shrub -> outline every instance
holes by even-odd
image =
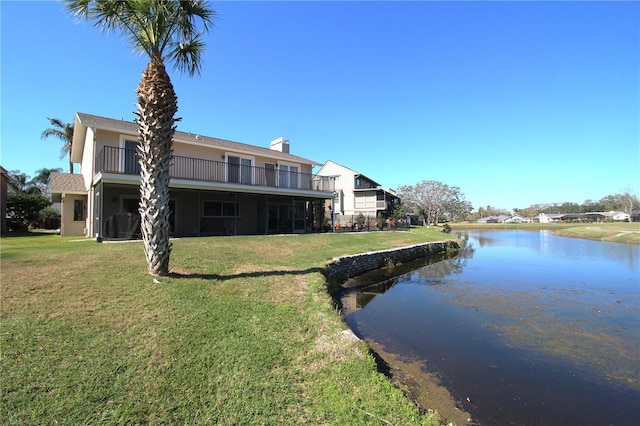
[[[40,211],[51,205],[51,201],[47,197],[37,193],[14,193],[7,196],[7,206],[8,226],[12,229],[16,230],[21,229],[26,229],[31,226],[33,227],[38,226],[40,218]]]
[[[54,209],[48,207],[43,209],[39,212],[39,216],[41,227],[45,229],[56,229],[60,227],[60,215],[58,211]]]

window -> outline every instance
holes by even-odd
[[[269,163],[265,163],[265,175],[266,185],[271,186],[276,186],[276,181],[275,164]]]
[[[240,210],[239,203],[235,203],[230,201],[204,201],[203,206],[203,216],[208,217],[216,217],[220,218],[229,217],[240,217]]]
[[[121,135],[120,142],[121,153],[120,156],[120,171],[129,174],[140,174],[140,165],[138,161],[138,156],[136,151],[138,142],[132,139],[128,139],[122,136]]]
[[[74,204],[73,219],[75,221],[84,221],[85,219],[85,211],[84,200],[74,200]]]
[[[298,179],[299,179],[298,166],[279,164],[279,186],[282,187],[296,188],[299,187]]]
[[[252,159],[248,158],[244,158],[236,156],[227,156],[228,170],[228,181],[246,184],[252,184],[253,181],[252,176],[253,171],[252,164]]]

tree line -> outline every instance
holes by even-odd
[[[470,202],[466,198],[458,186],[450,186],[442,182],[431,180],[423,180],[414,185],[404,185],[399,187],[397,191],[402,201],[401,207],[397,209],[396,215],[401,216],[409,214],[417,215],[425,225],[451,221],[473,221],[491,216],[509,216],[515,213],[526,218],[532,218],[541,213],[556,214],[603,212],[618,211],[628,213],[632,221],[637,216],[640,208],[640,201],[630,188],[626,188],[623,192],[608,195],[596,201],[587,200],[582,204],[569,202],[540,204],[533,204],[525,208],[515,208],[511,211],[487,205],[474,210]]]
[[[52,172],[62,172],[62,168],[43,168],[36,171],[36,176],[32,178],[19,170],[12,170],[8,172],[10,179],[8,183],[7,206],[7,225],[10,230],[22,230],[31,227],[39,227],[46,228],[59,226],[59,213],[54,209],[50,208],[51,204],[49,186],[49,178]],[[60,139],[63,143],[60,149],[60,160],[68,155],[69,173],[74,174],[73,163],[71,157],[71,151],[74,128],[73,123],[66,123],[57,118],[47,118],[52,126],[44,130],[41,134],[42,139],[53,137]]]
[[[524,208],[514,208],[514,212],[524,217],[532,217],[540,213],[551,214],[557,214],[603,212],[617,211],[624,212],[632,216],[634,212],[640,208],[640,201],[629,187],[622,192],[608,195],[596,201],[592,200],[586,200],[581,204],[569,202],[542,204],[534,204]]]
[[[49,207],[52,205],[49,188],[49,176],[54,172],[62,172],[60,168],[43,168],[38,170],[36,175],[33,179],[18,170],[9,171],[8,193],[6,202],[7,210],[7,227],[12,230],[24,230],[30,227],[55,228],[59,227],[59,212]]]

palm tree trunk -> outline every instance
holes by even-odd
[[[137,123],[139,136],[137,149],[141,171],[140,198],[139,210],[141,217],[141,229],[148,269],[152,275],[167,275],[169,271],[169,261],[171,249],[170,236],[169,184],[170,178],[170,167],[173,155],[172,140],[175,129],[174,123],[177,110],[177,97],[163,63],[159,55],[152,55],[151,60],[143,74],[137,90]]]

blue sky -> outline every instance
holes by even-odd
[[[475,208],[488,205],[508,209],[536,203],[595,200],[630,188],[640,194],[640,2],[228,2],[212,2],[219,15],[215,29],[208,34],[202,76],[191,78],[172,72],[172,79],[179,98],[180,130],[267,147],[272,138],[289,137],[292,153],[322,163],[329,159],[358,171],[390,189],[434,179],[459,188]],[[57,2],[1,1],[1,165],[10,170],[18,169],[30,175],[42,167],[67,169],[67,160],[58,160],[59,141],[39,138],[48,125],[47,116],[71,122],[77,111],[114,118],[133,119],[135,91],[147,60],[132,52],[125,39],[115,34],[106,35],[89,25],[75,22]]]

